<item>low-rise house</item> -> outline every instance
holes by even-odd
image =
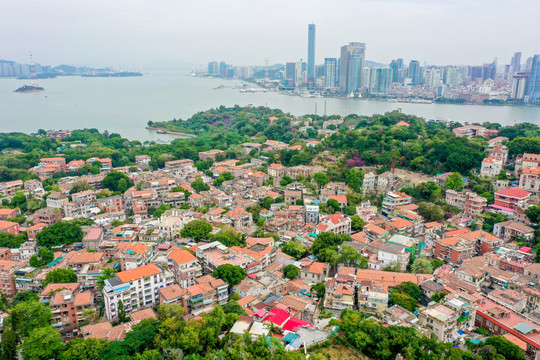
[[[519,178],[519,183],[518,187],[523,190],[530,192],[535,195],[540,195],[540,167],[532,169],[524,169]]]
[[[38,210],[33,213],[32,218],[34,224],[42,223],[46,225],[51,225],[58,222],[62,220],[62,212],[58,209],[47,207]]]
[[[524,310],[527,304],[527,297],[525,294],[509,289],[495,289],[488,294],[487,297],[495,302],[504,306],[518,313]]]
[[[323,232],[331,232],[335,234],[351,234],[351,219],[339,213],[335,214],[331,215],[322,218],[316,228],[316,233],[319,234]]]
[[[396,265],[400,267],[401,271],[404,271],[408,265],[411,253],[406,251],[406,247],[401,245],[391,243],[387,242],[379,250],[377,259],[381,262],[383,268]]]
[[[0,183],[0,194],[7,197],[8,196],[12,196],[21,191],[23,186],[23,181],[21,180],[16,180],[12,181],[4,182]]]
[[[60,192],[54,191],[52,191],[47,197],[46,203],[48,207],[60,209],[63,209],[64,205],[69,202],[69,200],[66,195]]]
[[[504,239],[505,242],[510,242],[522,240],[522,239],[528,241],[534,239],[534,229],[528,226],[519,223],[514,221],[506,221],[495,224],[493,230],[493,235],[499,238]]]
[[[445,200],[448,204],[457,208],[463,211],[464,215],[471,217],[475,217],[483,213],[487,205],[487,199],[469,191],[462,192],[458,192],[447,188]]]
[[[382,209],[382,214],[387,216],[393,213],[396,208],[405,205],[411,204],[412,200],[412,197],[404,193],[394,192],[388,192],[386,196],[383,198]]]
[[[317,262],[313,262],[310,266],[301,269],[300,274],[301,279],[307,284],[312,284],[322,282],[324,282],[329,273],[330,267],[328,263]]]
[[[494,205],[500,206],[514,210],[525,206],[532,194],[530,192],[517,188],[508,188],[499,191],[495,193],[495,201]]]
[[[17,235],[20,233],[19,228],[19,224],[15,222],[0,220],[0,232],[5,232],[10,234]]]
[[[335,279],[331,279],[327,281],[326,288],[326,294],[324,300],[324,307],[331,311],[340,312],[346,309],[353,309],[355,306],[355,298],[354,294],[356,290],[354,286],[341,284]]]

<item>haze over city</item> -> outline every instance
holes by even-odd
[[[37,63],[50,64],[145,66],[152,62],[178,60],[193,64],[205,64],[210,58],[237,64],[264,64],[265,58],[269,58],[270,63],[284,63],[293,59],[306,59],[306,23],[317,23],[316,63],[322,63],[325,57],[338,56],[340,46],[351,41],[366,42],[366,59],[388,64],[393,58],[416,59],[429,64],[482,64],[497,57],[501,63],[507,63],[515,51],[522,51],[525,57],[538,53],[537,43],[530,40],[540,38],[540,29],[535,18],[540,11],[540,2],[532,0],[504,1],[500,0],[448,1],[403,0],[365,1],[350,0],[332,1],[226,1],[207,0],[194,2],[163,0],[158,2],[144,1],[110,1],[76,2],[64,0],[32,1],[11,1],[3,4],[0,14],[0,30],[4,35],[0,40],[1,58],[27,63],[29,50],[34,53]]]

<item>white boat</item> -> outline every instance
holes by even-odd
[[[346,96],[349,98],[353,98],[354,97],[354,93],[351,91],[352,92],[348,95]]]

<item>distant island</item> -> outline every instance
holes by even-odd
[[[143,76],[142,73],[138,72],[115,72],[111,73],[105,73],[87,74],[83,74],[80,76],[85,77],[130,77]]]

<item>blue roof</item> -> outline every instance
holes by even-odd
[[[288,334],[283,337],[283,341],[290,343],[294,341],[295,340],[300,337],[298,334],[291,332],[288,333]]]

